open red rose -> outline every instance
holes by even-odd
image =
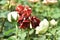
[[[18,23],[20,28],[29,28],[30,27],[30,23],[31,23],[33,28],[37,27],[38,25],[39,27],[40,20],[34,16],[32,17],[31,15],[32,11],[30,7],[28,6],[18,5],[20,6],[17,6],[16,10],[19,14],[20,17],[18,19]]]
[[[30,16],[32,12],[31,8],[28,6],[27,6],[20,5],[16,7],[16,11],[18,12],[21,17],[22,13],[23,15]]]

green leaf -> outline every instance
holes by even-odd
[[[18,33],[19,38],[22,40],[24,40],[26,36],[26,31],[25,31],[21,29],[20,29]]]
[[[4,36],[3,33],[0,33],[0,37],[3,37]]]
[[[30,36],[32,33],[33,35],[34,29],[30,30],[29,32]]]
[[[16,36],[12,36],[7,39],[9,40],[16,40]]]
[[[7,13],[8,15],[9,11],[4,11],[6,12],[1,12],[0,14],[0,18],[7,18]]]
[[[3,32],[5,36],[8,36],[16,32],[14,31],[16,30],[14,25],[13,24],[8,22],[7,20],[4,25],[4,27],[5,27]]]
[[[35,40],[46,40],[46,36],[44,35],[40,35],[40,36],[36,38],[32,38]]]
[[[58,14],[55,14],[51,17],[54,18],[60,18],[60,13],[56,13]]]
[[[53,34],[54,36],[56,32],[58,30],[60,30],[60,26],[57,26],[57,27],[50,29],[49,32]]]
[[[60,30],[58,30],[56,34],[57,36],[57,40],[60,40]]]
[[[15,29],[16,28],[12,29],[11,29],[7,31],[3,31],[5,32],[3,33],[5,36],[9,36],[14,33]]]
[[[6,2],[6,0],[2,0],[1,2],[0,0],[0,4],[5,4]]]

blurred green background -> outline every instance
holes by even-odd
[[[10,23],[7,21],[7,15],[9,12],[11,12],[11,11],[15,11],[15,9],[17,5],[22,4],[22,5],[27,5],[30,6],[32,8],[32,14],[33,16],[37,16],[41,20],[45,18],[48,19],[48,22],[49,20],[54,19],[58,21],[58,25],[56,27],[54,27],[55,28],[49,29],[46,33],[46,34],[44,34],[39,37],[35,37],[36,35],[34,37],[32,36],[32,39],[31,40],[60,40],[60,0],[58,0],[58,2],[55,4],[46,5],[42,3],[43,0],[40,0],[39,2],[30,2],[28,0],[0,0],[0,36],[2,38],[3,37],[5,40],[15,40],[15,38],[10,35],[16,36],[14,34],[15,33],[15,27],[14,27],[15,25],[13,23]],[[26,36],[26,32],[25,31],[20,35],[20,31],[19,34],[20,36],[18,36],[24,38]],[[23,39],[19,39],[19,40],[23,40]],[[34,30],[31,30],[31,32]],[[46,35],[46,34],[48,34]],[[23,35],[21,36],[21,35]],[[22,36],[23,36],[23,37]],[[47,37],[48,36],[48,37]],[[2,39],[3,40],[3,39]]]

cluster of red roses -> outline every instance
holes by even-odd
[[[29,28],[30,26],[30,22],[33,28],[34,28],[38,26],[39,26],[40,20],[34,16],[31,16],[32,11],[30,7],[28,6],[18,5],[16,8],[16,10],[18,13],[19,14],[18,23],[20,26],[18,27],[23,28]]]

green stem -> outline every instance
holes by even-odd
[[[29,28],[28,30],[27,36],[27,40],[30,40],[29,32]]]
[[[56,35],[57,30],[56,30],[55,34],[54,38],[55,36],[55,40],[57,40],[57,33]]]
[[[0,35],[0,40],[3,40],[4,35],[3,34],[4,28],[5,18],[2,18],[2,23]]]
[[[16,40],[18,39],[18,31],[17,22],[16,25]]]
[[[48,35],[48,40],[50,40],[50,37]]]

